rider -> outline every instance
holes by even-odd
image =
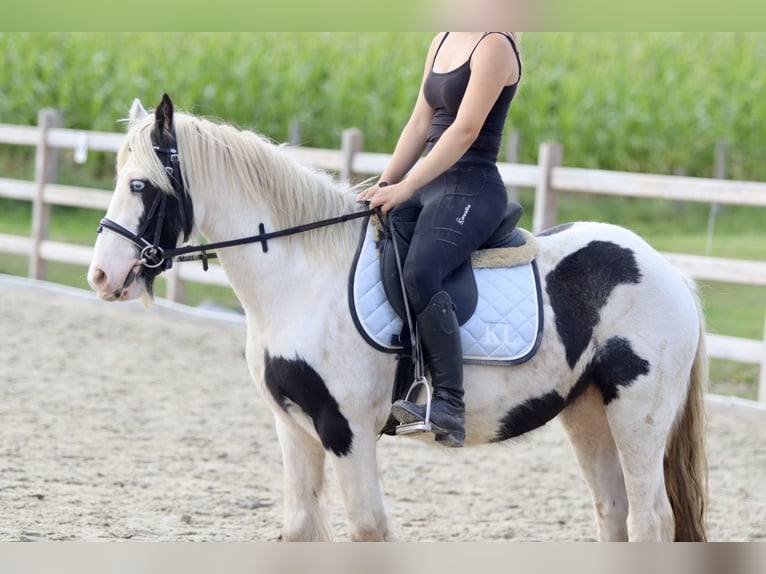
[[[506,213],[507,194],[496,164],[506,118],[521,76],[521,62],[514,36],[508,32],[444,32],[434,37],[427,55],[422,85],[412,114],[401,134],[391,159],[377,184],[359,194],[358,200],[370,200],[370,206],[410,221],[416,220],[411,244],[403,266],[403,275],[408,297],[416,319],[434,389],[430,420],[438,442],[453,447],[463,446],[465,437],[461,337],[453,303],[442,282],[492,235]],[[403,424],[425,420],[425,406],[400,400],[394,403],[391,414]],[[418,162],[424,149],[427,155]]]

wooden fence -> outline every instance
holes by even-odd
[[[55,184],[59,149],[74,150],[76,159],[83,160],[89,150],[116,152],[123,138],[122,134],[74,130],[61,128],[60,116],[55,110],[40,110],[36,127],[0,124],[0,144],[36,147],[35,178],[32,182],[0,178],[0,197],[31,201],[33,206],[31,237],[0,234],[0,252],[28,256],[30,278],[45,279],[45,261],[55,261],[88,266],[92,255],[92,248],[48,240],[52,204],[107,210],[111,191]],[[542,143],[539,149],[538,164],[499,163],[499,170],[508,188],[534,188],[533,232],[538,232],[557,223],[557,204],[560,193],[599,194],[766,207],[766,183],[631,173],[562,167],[562,147],[554,143]],[[343,132],[340,150],[288,147],[297,159],[322,169],[338,172],[343,180],[381,172],[389,161],[390,155],[363,152],[363,135],[359,130],[350,129]],[[766,262],[725,259],[673,253],[663,253],[671,262],[697,279],[766,286]],[[758,400],[766,403],[766,326],[763,340],[753,340],[708,333],[708,350],[711,357],[760,365]],[[174,266],[167,274],[167,298],[178,301],[183,299],[183,284],[188,281],[227,286],[228,282],[220,267],[213,265],[207,273],[196,265],[182,263]]]

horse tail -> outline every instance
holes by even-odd
[[[695,283],[690,278],[684,277],[694,299],[699,320],[699,338],[696,352],[690,375],[689,385],[685,404],[678,416],[666,447],[664,462],[665,485],[675,519],[675,541],[707,541],[707,534],[705,520],[708,492],[708,472],[705,442],[705,395],[707,391],[708,373],[708,361],[705,342],[706,334],[704,315]]]

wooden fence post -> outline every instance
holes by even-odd
[[[356,128],[350,128],[342,131],[341,146],[341,150],[343,158],[342,166],[340,172],[340,176],[341,180],[355,183],[354,179],[353,164],[354,155],[363,149],[364,139],[362,131]]]
[[[61,125],[61,116],[58,111],[51,109],[39,110],[38,119],[39,137],[36,148],[35,167],[35,181],[36,187],[33,203],[31,232],[32,250],[29,256],[28,276],[35,279],[44,279],[46,272],[45,262],[40,255],[40,248],[42,241],[48,238],[50,221],[51,206],[45,202],[44,196],[46,184],[53,182],[57,179],[58,163],[58,149],[47,146],[48,131]]]
[[[508,163],[516,164],[519,160],[520,136],[519,130],[513,129],[508,133],[508,137],[506,146],[505,161]],[[518,201],[519,192],[518,187],[509,185],[507,188],[508,196],[510,200]]]
[[[165,298],[171,301],[179,303],[184,303],[186,294],[186,282],[181,276],[180,269],[182,262],[177,262],[162,275],[165,277]],[[189,237],[188,244],[198,244],[202,243],[200,234],[195,229]]]
[[[541,143],[539,150],[538,159],[539,173],[535,193],[533,220],[533,233],[537,233],[556,224],[557,216],[558,193],[551,187],[552,173],[554,168],[561,165],[563,154],[562,145],[552,142]]]
[[[758,401],[762,403],[766,403],[766,322],[765,320],[764,328],[764,332],[763,336],[764,340],[761,355],[758,394]]]
[[[299,120],[292,120],[289,124],[288,129],[288,133],[287,144],[291,146],[299,146],[301,139],[301,126]]]
[[[175,263],[170,269],[165,272],[166,287],[165,294],[166,299],[183,304],[185,295],[185,282],[181,279],[179,269],[180,263]]]
[[[718,140],[716,144],[713,177],[716,179],[726,179],[727,175],[727,163],[728,147],[725,140]],[[713,237],[716,220],[720,210],[720,204],[716,203],[711,203],[709,207],[709,214],[706,241],[705,255],[710,256],[712,252]]]

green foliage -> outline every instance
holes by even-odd
[[[37,111],[45,106],[62,110],[67,127],[114,131],[135,96],[151,107],[167,91],[182,108],[252,128],[278,141],[285,140],[291,120],[301,121],[303,145],[337,148],[342,128],[355,126],[363,130],[369,151],[390,152],[411,110],[422,75],[424,55],[431,38],[430,33],[287,33],[0,33],[0,123],[35,124]],[[689,175],[710,176],[716,140],[726,139],[731,147],[729,174],[732,178],[766,180],[764,134],[757,126],[766,125],[766,108],[760,101],[766,91],[766,75],[759,72],[766,57],[766,35],[759,33],[526,33],[521,39],[525,77],[508,121],[522,133],[522,162],[535,163],[539,141],[556,140],[564,145],[566,165],[661,173],[683,170]]]
[[[762,159],[766,147],[763,134],[753,128],[766,118],[766,109],[759,103],[766,91],[766,76],[757,72],[766,53],[766,36],[762,34],[639,33],[601,34],[530,34],[523,39],[527,62],[524,86],[511,120],[526,138],[529,133],[536,141],[555,140],[563,144],[566,165],[654,173],[672,173],[681,169],[689,175],[711,176],[715,141],[723,139],[731,144],[730,178],[766,180]]]
[[[284,139],[291,119],[302,122],[304,144],[316,147],[337,147],[341,130],[353,124],[363,129],[372,142],[385,140],[379,149],[390,148],[393,133],[405,123],[420,79],[423,55],[430,39],[428,34],[254,33],[92,33],[28,34],[0,33],[0,53],[6,54],[0,72],[0,123],[35,124],[38,108],[53,107],[63,111],[66,126],[108,131],[120,131],[117,119],[125,117],[132,98],[139,97],[147,107],[155,105],[164,91],[170,94],[179,106],[198,114],[220,118],[280,140]]]

